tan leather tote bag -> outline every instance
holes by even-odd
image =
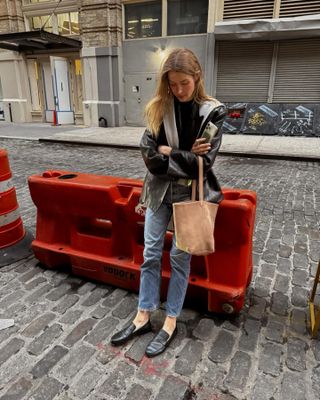
[[[207,255],[214,252],[214,228],[215,220],[218,208],[218,204],[208,202],[203,200],[203,160],[201,156],[198,157],[199,169],[199,176],[198,180],[199,184],[199,200],[195,200],[196,194],[196,180],[192,180],[192,192],[191,201],[180,202],[173,204],[173,216],[177,248],[193,255]]]

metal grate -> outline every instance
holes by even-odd
[[[290,103],[299,102],[320,102],[320,55],[319,51],[320,45],[320,39],[313,39],[311,40],[302,40],[280,41],[279,46],[275,80],[274,85],[273,102],[286,102]]]
[[[226,102],[267,102],[273,51],[273,42],[218,42],[217,50],[218,54],[216,97],[220,100]]]
[[[294,17],[298,16],[316,14],[320,13],[320,0],[281,0],[280,11],[280,17]]]
[[[274,8],[274,0],[224,0],[224,11],[223,20],[252,19],[264,19],[273,18]]]

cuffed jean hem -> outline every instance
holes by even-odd
[[[142,307],[138,307],[138,311],[147,312],[151,312],[149,313],[156,311],[161,307],[159,306],[155,308],[148,308]],[[167,313],[166,311],[166,315],[167,317],[178,318],[180,314],[180,313],[176,315],[171,314],[173,313]]]
[[[145,307],[138,307],[138,311],[147,312],[153,312],[159,309],[160,306],[156,306],[158,307],[153,307],[149,308]]]
[[[180,314],[174,315],[171,314],[173,313],[166,313],[166,316],[169,317],[174,318],[178,318]]]

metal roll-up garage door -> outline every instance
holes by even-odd
[[[228,102],[267,102],[273,51],[273,43],[261,41],[257,42],[235,42],[221,41],[217,43],[217,59],[216,92],[215,96],[221,101]]]
[[[280,41],[279,45],[273,95],[273,103],[317,102],[320,102],[320,39],[305,39],[303,40]]]

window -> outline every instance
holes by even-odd
[[[161,36],[162,28],[162,9],[161,5],[162,1],[158,1],[146,2],[139,4],[131,4],[125,5],[125,35],[126,39],[131,39],[140,38]]]
[[[49,32],[53,32],[53,21],[54,23],[54,33],[58,33],[61,35],[79,35],[79,12],[66,12],[68,13],[63,13],[55,15],[50,16],[46,15],[31,17],[29,19],[30,30],[38,30],[42,28]],[[58,32],[57,30],[56,26],[58,28]]]
[[[78,12],[70,12],[72,13],[67,13],[57,14],[58,26],[58,31],[60,35],[66,35],[79,34]]]
[[[77,12],[71,12],[70,15],[70,33],[73,34],[79,34],[79,13]]]
[[[52,32],[52,17],[48,15],[45,15],[41,16],[32,17],[29,19],[30,23],[30,29],[33,30],[38,30],[42,28],[44,30],[50,32]]]
[[[167,29],[168,35],[179,35],[188,34],[203,33],[207,32],[208,6],[208,0],[168,0],[168,22]]]

